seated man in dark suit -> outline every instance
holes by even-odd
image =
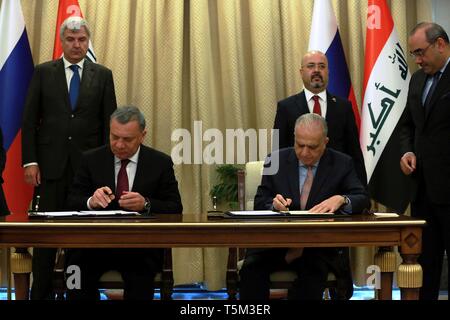
[[[341,210],[347,213],[360,213],[370,208],[370,201],[366,190],[358,178],[351,157],[326,147],[328,141],[326,120],[315,113],[307,113],[298,118],[295,125],[295,142],[294,147],[282,149],[273,153],[271,157],[279,156],[279,170],[273,175],[263,175],[261,184],[258,188],[254,205],[254,210],[308,210],[314,213],[334,212]],[[347,253],[345,248],[285,248],[281,249],[247,249],[245,261],[240,272],[240,299],[269,299],[270,273],[283,269],[292,269],[297,272],[298,278],[287,298],[314,300],[322,299],[328,273],[333,272],[339,281],[335,299],[349,299],[353,292],[351,272]],[[266,161],[270,161],[270,156]]]
[[[3,146],[3,140],[2,131],[0,127],[0,216],[8,215],[10,213],[9,212],[4,194],[2,186],[3,182],[2,173],[5,167],[6,161],[6,153]]]
[[[68,208],[76,210],[109,210],[120,209],[140,212],[144,214],[157,213],[165,214],[182,213],[182,205],[177,182],[173,169],[173,162],[169,156],[142,144],[146,135],[144,115],[135,107],[120,107],[111,115],[110,128],[110,144],[87,152],[83,156],[80,168],[77,172],[68,199]],[[124,299],[153,299],[154,277],[162,268],[163,249],[75,249],[68,252],[67,265],[77,265],[81,272],[81,289],[68,290],[68,299],[98,299],[98,280],[105,271],[118,269],[124,281]]]

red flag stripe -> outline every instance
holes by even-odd
[[[378,58],[379,54],[382,50],[392,32],[394,26],[392,17],[390,13],[390,10],[385,0],[368,0],[367,24],[365,54],[365,62],[363,86],[363,98],[365,95],[366,87],[373,68]],[[381,25],[383,22],[385,25]]]
[[[56,24],[55,37],[54,47],[53,54],[53,60],[59,59],[62,56],[63,52],[61,45],[60,36],[59,31],[60,33],[60,27],[64,20],[71,16],[76,16],[83,17],[78,1],[79,0],[60,0],[59,2],[57,20]]]

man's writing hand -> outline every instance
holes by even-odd
[[[89,201],[89,206],[93,209],[102,208],[106,208],[112,200],[114,200],[115,196],[110,188],[106,186],[99,188],[95,191],[93,195]]]
[[[278,194],[273,199],[273,206],[274,210],[281,211],[288,211],[290,206],[292,202],[292,199],[288,198],[285,199],[282,195]]]

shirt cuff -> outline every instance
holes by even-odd
[[[29,163],[23,165],[24,168],[34,165],[38,165],[38,163],[36,162],[33,162]]]

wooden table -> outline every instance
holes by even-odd
[[[398,270],[398,285],[401,290],[401,299],[417,299],[422,275],[420,266],[416,263],[421,250],[421,234],[425,221],[404,216],[393,218],[379,218],[372,215],[359,215],[333,218],[293,219],[286,218],[278,219],[209,219],[204,215],[182,214],[184,215],[158,215],[153,219],[86,219],[82,220],[72,219],[36,220],[11,216],[0,220],[0,245],[5,247],[92,248],[197,247],[331,247],[374,246],[383,247],[398,246],[403,261]],[[387,299],[391,297],[392,279],[392,270],[385,271],[382,266],[380,298]]]

